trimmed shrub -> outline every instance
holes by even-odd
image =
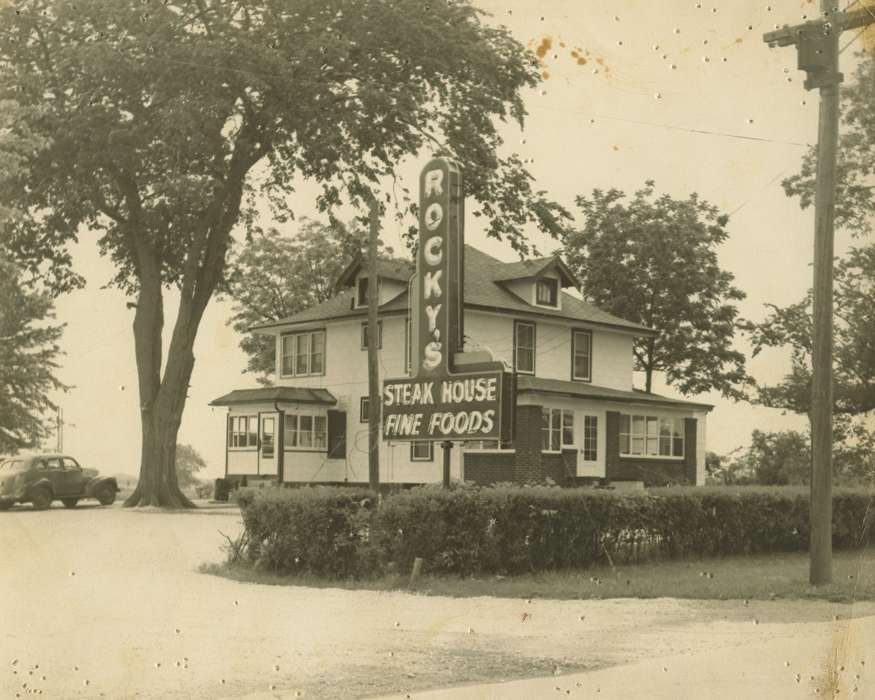
[[[282,573],[310,574],[330,578],[362,576],[408,570],[415,557],[422,557],[424,572],[461,574],[517,573],[588,567],[598,562],[620,563],[650,558],[707,557],[768,552],[808,550],[808,490],[790,487],[740,487],[668,488],[637,492],[539,487],[457,487],[446,491],[429,485],[381,497],[363,489],[322,487],[281,490],[244,490],[239,499],[248,541],[244,559],[251,565]],[[870,495],[837,489],[833,501],[833,537],[835,548],[846,549],[875,543]]]

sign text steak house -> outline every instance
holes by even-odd
[[[456,438],[487,439],[500,437],[499,414],[503,389],[501,373],[493,371],[458,375],[432,380],[405,380],[384,382],[383,391],[383,406],[385,410],[383,432],[385,439],[420,440],[439,440],[451,435]]]

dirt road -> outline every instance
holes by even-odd
[[[406,594],[241,584],[196,572],[199,563],[220,560],[221,531],[233,535],[240,527],[239,516],[231,509],[174,514],[125,510],[117,507],[34,512],[24,507],[0,515],[0,607],[0,698],[36,689],[49,698],[222,698],[267,693],[266,697],[352,698],[475,682],[570,673],[698,650],[728,648],[783,638],[793,631],[786,623],[826,622],[839,615],[873,615],[875,606],[793,602],[751,603],[656,600],[565,601],[433,598]]]

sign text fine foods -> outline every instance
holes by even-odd
[[[414,336],[413,378],[388,379],[384,382],[382,394],[383,435],[386,440],[424,441],[455,439],[499,439],[505,437],[507,431],[502,429],[502,404],[513,397],[499,363],[480,364],[475,371],[455,371],[454,361],[464,346],[463,303],[464,273],[464,196],[461,170],[455,162],[444,158],[435,158],[426,165],[420,177],[420,232],[416,285],[412,295]]]

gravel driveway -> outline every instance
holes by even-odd
[[[660,600],[558,601],[481,598],[451,599],[404,594],[243,584],[196,572],[199,563],[220,560],[221,531],[233,536],[240,528],[239,515],[231,508],[174,514],[81,506],[73,510],[54,508],[40,513],[23,506],[0,515],[0,550],[4,559],[0,574],[0,697],[14,697],[36,688],[49,698],[222,698],[265,693],[267,697],[349,698],[484,681],[561,674],[700,650],[738,647],[785,637],[794,632],[788,623],[823,622],[850,612],[847,606],[818,602],[754,602],[748,607],[736,602]],[[853,615],[875,614],[873,604],[857,604]]]

